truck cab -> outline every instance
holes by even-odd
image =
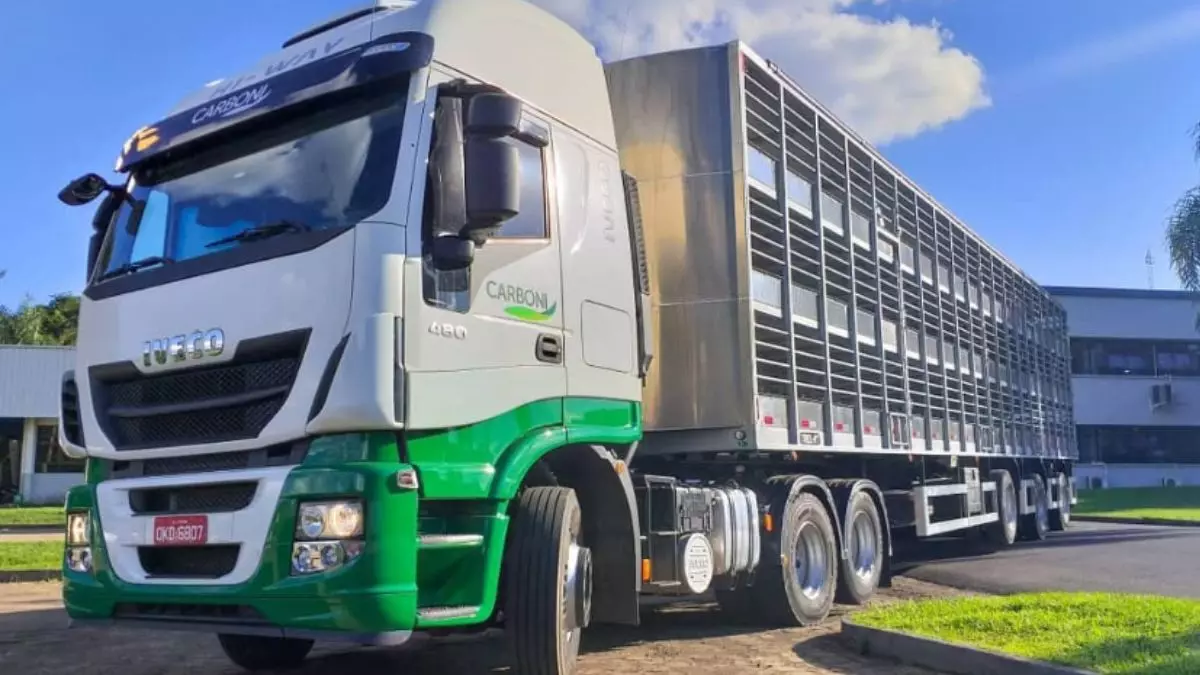
[[[383,0],[300,33],[253,67],[205,86],[125,142],[116,165],[121,183],[88,173],[59,195],[68,205],[98,201],[80,315],[78,361],[64,379],[60,443],[68,452],[88,458],[87,484],[70,492],[64,598],[72,621],[211,629],[234,661],[252,669],[301,659],[316,638],[395,645],[419,630],[483,624],[498,619],[504,556],[532,563],[505,543],[536,535],[509,532],[518,497],[557,456],[579,455],[596,493],[579,497],[613,502],[616,526],[592,535],[591,545],[614,539],[605,555],[624,564],[600,582],[625,591],[596,603],[596,616],[636,621],[638,564],[629,482],[617,457],[640,438],[641,330],[633,251],[604,73],[592,45],[548,13],[513,0]],[[518,631],[555,635],[553,661],[573,662],[569,633],[591,619],[591,556],[575,510],[555,500],[557,527],[570,554],[572,616],[518,617]],[[543,583],[555,570],[537,568],[518,584]],[[574,530],[563,527],[563,513],[575,513]]]

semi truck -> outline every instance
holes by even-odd
[[[730,619],[777,627],[824,620],[834,602],[863,603],[891,580],[895,543],[960,533],[1002,548],[1069,525],[1075,452],[1064,311],[1039,286],[914,183],[775,65],[738,41],[603,63],[592,44],[565,23],[521,0],[379,0],[295,35],[251,69],[208,84],[124,142],[112,181],[92,172],[70,182],[58,197],[73,207],[96,202],[79,321],[77,363],[63,378],[59,441],[66,452],[87,459],[86,480],[67,494],[63,598],[71,623],[214,633],[231,661],[249,670],[298,666],[317,640],[397,646],[419,635],[501,629],[520,673],[573,673],[583,630],[594,624],[637,624],[642,596],[713,597]]]

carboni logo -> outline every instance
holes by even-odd
[[[556,312],[557,303],[550,304],[549,295],[543,292],[504,283],[492,282],[487,282],[485,289],[488,296],[494,299],[509,303],[504,309],[505,313],[520,320],[542,322],[550,320]]]

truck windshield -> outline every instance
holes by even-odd
[[[371,94],[262,127],[187,156],[136,170],[129,184],[130,199],[119,210],[98,265],[96,280],[208,255],[266,239],[311,230],[347,228],[377,213],[388,202],[398,157],[404,111],[404,87],[391,86],[388,92]],[[247,236],[236,236],[248,230],[259,230]]]

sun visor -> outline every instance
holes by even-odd
[[[425,33],[403,32],[378,37],[370,41],[290,69],[285,59],[276,69],[268,68],[263,78],[246,77],[215,87],[207,101],[137,131],[126,143],[116,163],[115,171],[126,171],[151,158],[160,156],[198,139],[284,108],[328,94],[417,70],[432,63],[433,38]]]

